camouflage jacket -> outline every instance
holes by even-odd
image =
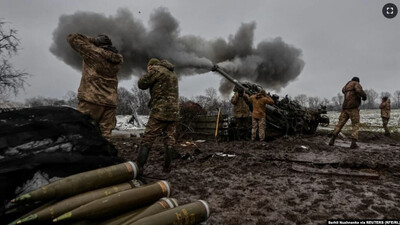
[[[117,75],[123,62],[123,57],[121,54],[110,51],[94,45],[94,38],[78,34],[71,34],[67,36],[67,41],[71,46],[83,59],[82,76],[77,96],[79,100],[85,101],[96,104],[105,106],[116,107],[118,103],[118,98],[117,94],[118,82]]]
[[[177,76],[173,71],[173,65],[166,60],[162,60],[160,65],[153,65],[148,73],[144,75],[139,79],[138,83],[138,87],[143,90],[150,89],[151,99],[149,103],[149,107],[151,110],[150,116],[163,121],[179,121],[179,99],[178,80]]]
[[[267,104],[271,105],[274,104],[274,100],[270,97],[268,96],[264,96],[259,94],[255,94],[255,95],[250,96],[250,101],[252,102],[253,108],[252,117],[258,119],[265,118],[266,116],[266,109],[265,105]]]
[[[344,99],[342,107],[344,109],[349,109],[358,108],[361,104],[361,98],[363,98],[363,100],[366,100],[366,94],[363,90],[362,86],[358,82],[354,81],[350,81],[342,88],[342,92],[344,95]]]
[[[248,95],[245,93],[244,92],[243,96],[239,96],[238,92],[234,92],[236,93],[232,96],[231,102],[234,106],[234,117],[239,118],[244,118],[249,117],[250,112],[249,105],[250,103]]]
[[[379,107],[380,107],[381,111],[381,117],[384,118],[388,118],[389,120],[390,116],[391,108],[391,103],[390,99],[385,100],[387,101],[381,103]]]

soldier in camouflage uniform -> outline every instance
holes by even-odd
[[[271,105],[274,104],[274,100],[269,96],[266,94],[265,90],[261,90],[260,92],[249,97],[253,107],[252,118],[252,124],[251,141],[255,141],[257,134],[257,128],[259,132],[259,137],[260,141],[264,141],[265,137],[266,121],[266,109],[265,105],[267,104]]]
[[[236,122],[236,128],[237,130],[236,135],[238,140],[243,139],[247,140],[247,130],[248,132],[247,120],[249,116],[250,112],[249,106],[250,102],[249,97],[246,93],[245,94],[243,89],[238,89],[234,94],[231,99],[231,102],[234,106],[234,115]]]
[[[137,161],[141,175],[143,172],[143,167],[147,160],[153,141],[158,137],[163,137],[166,152],[165,153],[165,159],[163,167],[163,172],[169,172],[172,158],[172,154],[176,151],[174,149],[176,128],[179,118],[179,101],[178,80],[177,76],[174,72],[174,66],[166,60],[160,60],[153,58],[148,61],[147,73],[138,80],[138,87],[143,90],[150,89],[151,99],[149,103],[149,107],[151,110],[149,119],[143,136],[141,142]]]
[[[329,145],[333,146],[336,138],[339,133],[350,117],[352,124],[352,141],[350,147],[353,149],[358,147],[356,143],[358,139],[359,122],[360,122],[359,106],[361,105],[361,98],[364,102],[367,98],[366,95],[362,87],[359,82],[360,82],[359,77],[353,77],[351,81],[350,81],[342,88],[342,92],[344,95],[344,99],[341,112],[338,123],[333,131],[332,136],[330,140]]]
[[[391,107],[391,103],[390,99],[386,96],[382,98],[382,101],[380,105],[381,112],[381,116],[383,124],[383,127],[385,131],[385,136],[390,136],[390,132],[387,126],[390,118]]]
[[[100,35],[95,38],[76,33],[67,35],[67,41],[71,46],[83,59],[82,76],[77,96],[79,100],[79,102],[77,110],[92,117],[99,125],[102,136],[109,140],[112,131],[115,127],[116,123],[115,113],[117,105],[117,94],[118,82],[117,75],[123,63],[123,56],[119,54],[116,48],[112,46],[112,43],[108,36],[104,35]]]

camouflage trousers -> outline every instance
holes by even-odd
[[[91,103],[84,101],[80,101],[78,105],[77,110],[84,114],[91,116],[98,124],[101,132],[102,136],[108,140],[110,140],[112,130],[115,128],[116,124],[116,107],[111,107],[99,105]]]
[[[390,129],[389,131],[387,124],[388,126],[389,118],[382,117],[382,122],[384,130],[385,130],[385,134],[390,134]]]
[[[348,120],[349,119],[351,120],[352,126],[352,137],[354,140],[358,140],[358,136],[360,119],[359,109],[357,108],[353,108],[355,109],[343,109],[340,114],[338,123],[335,128],[333,132],[333,135],[337,136],[340,132]]]
[[[265,137],[266,119],[265,117],[260,119],[252,118],[252,124],[251,139],[253,142],[256,138],[257,134],[257,130],[258,128],[258,132],[260,141],[264,141]]]
[[[175,143],[175,138],[177,123],[179,122],[175,121],[164,121],[156,119],[153,117],[151,115],[147,123],[144,134],[141,140],[141,144],[146,145],[150,148],[152,144],[156,139],[156,138],[160,137],[162,138],[165,145],[173,146]]]

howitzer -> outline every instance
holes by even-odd
[[[212,67],[212,71],[217,72],[223,76],[228,80],[235,85],[235,89],[234,90],[235,92],[240,89],[245,90],[243,91],[249,95],[257,94],[259,91],[263,89],[261,86],[247,82],[240,82],[232,77],[218,66],[219,65],[215,65]]]
[[[266,121],[268,125],[267,128],[267,136],[277,136],[295,134],[311,134],[315,132],[319,123],[329,124],[329,119],[327,116],[323,116],[320,114],[326,114],[326,109],[323,105],[319,110],[306,109],[300,106],[297,102],[290,100],[287,96],[280,101],[278,95],[269,96],[273,98],[275,105],[266,105]],[[213,65],[212,71],[217,72],[227,79],[229,81],[235,85],[235,92],[241,89],[249,95],[253,95],[259,93],[263,88],[259,85],[248,82],[241,82],[232,77],[217,65]],[[233,125],[230,128],[235,129]]]

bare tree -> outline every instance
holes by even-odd
[[[337,93],[338,102],[340,106],[343,104],[344,99],[344,95],[340,93]]]
[[[321,101],[320,105],[321,104],[325,106],[326,106],[330,105],[331,101],[330,103],[329,99],[325,98]]]
[[[221,114],[233,116],[233,106],[230,101],[231,100],[221,100],[220,102],[219,100],[219,105],[221,109]]]
[[[211,112],[214,110],[215,110],[220,107],[219,96],[218,98],[217,90],[214,88],[210,87],[205,90],[205,96],[207,99],[206,105],[205,107],[207,111]]]
[[[205,92],[206,95],[205,96],[209,98],[212,101],[216,101],[218,100],[218,96],[217,91],[215,88],[211,87],[210,87],[206,89]]]
[[[133,113],[132,105],[135,100],[135,98],[134,94],[123,87],[119,87],[118,90],[118,105],[116,110],[116,114],[121,115],[129,115]]]
[[[400,108],[400,90],[396,90],[393,95],[394,97],[395,102],[395,106],[398,108]]]
[[[340,110],[342,105],[341,102],[340,98],[338,97],[341,95],[337,94],[339,95],[332,97],[332,110],[336,110],[336,111]]]
[[[55,98],[46,97],[40,96],[36,96],[38,97],[34,97],[25,99],[25,105],[30,106],[28,107],[46,106],[61,106],[66,105],[66,102],[64,100]]]
[[[304,94],[300,94],[294,97],[294,101],[298,102],[301,106],[306,107],[307,107],[307,99],[308,99],[307,95]]]
[[[73,91],[68,91],[64,97],[63,98],[66,104],[69,106],[76,108],[78,104],[79,101],[77,97],[77,93]]]
[[[199,96],[195,96],[192,100],[192,101],[197,103],[198,104],[203,108],[206,110],[208,110],[207,108],[208,104],[208,100],[209,100],[206,96],[202,95],[197,95]]]
[[[364,103],[363,102],[362,108],[373,109],[371,108],[376,108],[377,104],[376,105],[376,101],[379,95],[378,94],[375,90],[371,89],[366,89],[364,92],[366,93],[367,99]]]
[[[380,97],[381,98],[386,97],[391,98],[391,93],[389,92],[381,92]]]
[[[16,95],[20,89],[23,89],[26,84],[26,79],[29,75],[29,74],[19,70],[15,69],[12,65],[8,60],[10,58],[18,52],[18,47],[20,42],[16,35],[17,31],[13,29],[5,27],[5,22],[0,20],[0,94],[3,99],[8,98],[11,93]]]
[[[132,99],[132,103],[136,109],[137,113],[140,115],[147,115],[150,113],[150,109],[148,108],[148,104],[149,102],[151,97],[149,91],[147,90],[142,90],[140,89],[136,86],[134,86],[131,90],[133,94],[134,98]]]
[[[309,108],[315,109],[319,108],[320,103],[321,105],[321,99],[320,101],[319,97],[308,97],[308,102]]]

